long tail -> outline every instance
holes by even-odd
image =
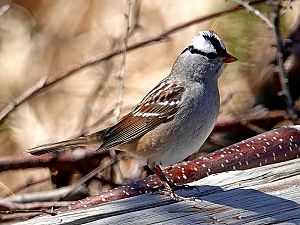
[[[59,142],[55,143],[47,144],[32,148],[27,150],[27,152],[33,155],[42,155],[48,153],[56,153],[79,147],[84,147],[98,144],[99,148],[103,141],[103,138],[105,131],[100,131],[89,135],[73,139]]]

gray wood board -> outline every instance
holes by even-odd
[[[285,162],[242,171],[234,171],[213,175],[191,184],[196,185],[198,189],[176,191],[183,196],[195,196],[197,201],[177,202],[172,201],[166,196],[162,196],[158,194],[147,194],[96,206],[95,207],[72,211],[54,216],[48,216],[38,217],[17,224],[20,225],[30,225],[35,224],[48,225],[87,224],[91,225],[106,224],[114,225],[121,224],[250,224],[300,224],[300,159],[296,159]]]

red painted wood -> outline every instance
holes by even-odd
[[[169,167],[164,170],[166,177],[176,185],[183,185],[200,179],[206,177],[211,174],[235,170],[242,170],[280,162],[296,158],[300,156],[300,126],[294,126],[292,127],[281,127],[256,136],[222,149],[206,156],[198,158],[198,159]],[[155,174],[137,181],[111,190],[95,196],[84,199],[65,207],[56,210],[57,213],[70,210],[87,207],[98,204],[139,195],[149,192],[156,188],[161,188],[162,184]]]

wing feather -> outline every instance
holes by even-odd
[[[175,82],[172,79],[168,78],[159,83],[154,89],[148,93],[145,97],[130,113],[125,116],[115,125],[108,129],[103,139],[104,141],[101,147],[106,148],[110,148],[118,145],[123,144],[142,136],[161,124],[165,123],[173,119],[175,115],[179,109],[179,104],[182,98],[182,95],[185,89],[182,85]]]

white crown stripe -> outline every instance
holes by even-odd
[[[226,49],[225,45],[218,35],[214,32],[212,31],[201,31],[200,30],[199,35],[213,37],[218,40],[220,44],[223,49]]]
[[[191,44],[194,48],[199,50],[205,53],[215,53],[215,54],[217,53],[215,48],[211,43],[211,42],[206,39],[201,35],[202,36],[197,36],[192,39]]]
[[[224,44],[222,41],[214,32],[210,31],[201,31],[198,36],[195,36],[192,40],[190,44],[191,45],[196,49],[202,52],[207,53],[213,53],[217,54],[217,51],[215,47],[207,37],[215,38],[220,44],[220,45],[224,50],[226,49]]]

